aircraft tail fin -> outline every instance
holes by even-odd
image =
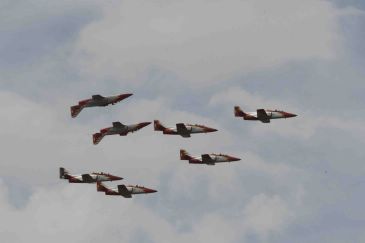
[[[186,150],[182,149],[180,151],[180,159],[183,160],[189,160],[193,158],[191,156]]]
[[[235,106],[234,109],[235,118],[236,117],[245,117],[246,115],[246,113],[242,111],[242,110],[239,106]]]
[[[78,105],[74,105],[76,106],[72,106],[70,107],[71,113],[71,117],[74,118],[78,116],[78,115],[81,111],[83,109],[82,106]]]
[[[107,189],[103,183],[98,181],[96,184],[97,190],[99,192],[106,192],[107,190]]]
[[[69,173],[65,168],[61,167],[59,169],[59,173],[60,179],[68,179],[69,175]]]
[[[154,130],[157,131],[163,131],[167,128],[165,127],[161,124],[159,120],[154,120]]]
[[[103,139],[104,135],[101,133],[96,133],[94,134],[93,135],[93,144],[95,145],[99,144],[99,142]]]

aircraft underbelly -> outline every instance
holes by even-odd
[[[85,107],[89,107],[102,106],[100,101],[94,101],[92,100],[88,102],[85,106]]]
[[[113,135],[122,133],[126,133],[126,129],[122,129],[114,128],[114,127],[110,129],[106,134],[107,135]]]

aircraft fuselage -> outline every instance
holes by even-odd
[[[289,118],[297,116],[294,114],[282,111],[265,110],[266,113],[269,119],[274,119]],[[255,111],[256,112],[246,112],[246,116],[243,117],[245,121],[246,120],[259,120],[258,115],[259,114]]]

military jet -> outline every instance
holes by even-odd
[[[165,126],[161,124],[159,120],[154,120],[154,130],[157,131],[162,131],[164,135],[165,134],[172,135],[179,135],[186,138],[191,136],[191,134],[200,133],[207,133],[219,131],[217,129],[211,128],[203,125],[199,125],[195,124],[195,125],[190,124],[178,123],[177,122],[176,127],[165,127]]]
[[[278,110],[271,110],[259,109],[255,112],[243,112],[239,106],[234,106],[234,111],[235,117],[243,117],[244,120],[258,120],[264,123],[270,123],[271,118],[272,119],[289,118],[295,117],[298,115]]]
[[[239,161],[242,159],[231,156],[222,154],[204,154],[200,156],[194,157],[192,156],[184,150],[182,148],[180,151],[180,159],[183,160],[187,160],[192,164],[200,164],[215,165],[215,163],[231,162],[235,161]]]
[[[60,167],[62,168],[59,168],[60,179],[66,179],[71,183],[92,183],[104,181],[112,181],[121,180],[124,178],[101,172],[96,172],[84,174],[80,174],[72,175],[64,168]]]
[[[100,95],[92,95],[92,97],[93,98],[80,101],[79,101],[78,105],[73,106],[69,109],[71,109],[71,117],[73,118],[77,117],[80,112],[85,108],[90,107],[100,107],[107,106],[110,104],[114,105],[115,104],[131,96],[133,94],[121,94],[114,96],[104,97]]]
[[[109,135],[114,135],[118,134],[121,136],[126,136],[129,132],[133,132],[132,133],[152,123],[150,122],[144,122],[136,124],[129,125],[125,125],[119,122],[112,122],[113,126],[111,127],[101,129],[99,133],[97,133],[93,134],[93,144],[96,145],[102,140],[104,136]]]
[[[97,182],[97,191],[100,192],[104,192],[106,196],[107,195],[111,195],[122,196],[126,198],[131,198],[133,194],[146,194],[158,192],[155,190],[151,189],[141,186],[137,186],[139,185],[134,186],[128,185],[129,186],[123,185],[119,185],[115,188],[107,188],[103,183],[99,182]]]

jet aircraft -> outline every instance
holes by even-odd
[[[106,196],[107,195],[111,195],[122,196],[126,198],[131,198],[133,194],[145,194],[154,193],[158,191],[151,189],[141,186],[135,185],[137,186],[127,185],[129,186],[123,185],[119,185],[115,188],[107,188],[103,183],[99,182],[97,182],[97,191],[100,192],[104,192]]]
[[[104,136],[109,135],[114,135],[118,134],[121,136],[125,136],[130,132],[134,132],[150,124],[152,122],[144,122],[136,124],[129,125],[125,125],[119,122],[112,122],[113,126],[111,127],[101,129],[99,133],[97,133],[93,134],[93,144],[96,145],[102,140]]]
[[[67,170],[61,167],[62,168],[59,168],[60,179],[66,179],[71,183],[92,183],[104,181],[112,181],[121,180],[124,178],[101,172],[96,172],[84,174],[78,174],[74,175],[70,174]]]
[[[204,154],[200,156],[192,156],[187,152],[185,150],[181,149],[180,152],[180,159],[183,160],[187,160],[192,164],[200,164],[215,165],[215,163],[231,162],[235,161],[239,161],[242,159],[231,156],[222,154]]]
[[[193,134],[198,133],[206,133],[215,132],[219,130],[212,128],[202,125],[200,125],[194,124],[196,125],[182,123],[178,123],[177,122],[176,127],[165,127],[165,126],[161,124],[159,120],[155,120],[154,123],[154,130],[157,131],[162,131],[164,135],[165,134],[172,135],[179,135],[183,137],[190,137],[192,133]]]
[[[131,96],[133,94],[121,94],[114,96],[104,97],[100,95],[92,95],[92,97],[93,98],[80,101],[79,101],[78,105],[73,106],[69,109],[71,109],[71,117],[73,118],[77,117],[80,112],[85,108],[90,107],[100,107],[107,106],[110,104],[114,105],[115,104]]]
[[[246,112],[242,111],[240,107],[235,105],[234,110],[235,117],[243,117],[244,120],[258,120],[264,123],[270,123],[271,118],[272,119],[289,118],[295,117],[298,115],[278,110],[271,110],[259,109],[255,112]]]

